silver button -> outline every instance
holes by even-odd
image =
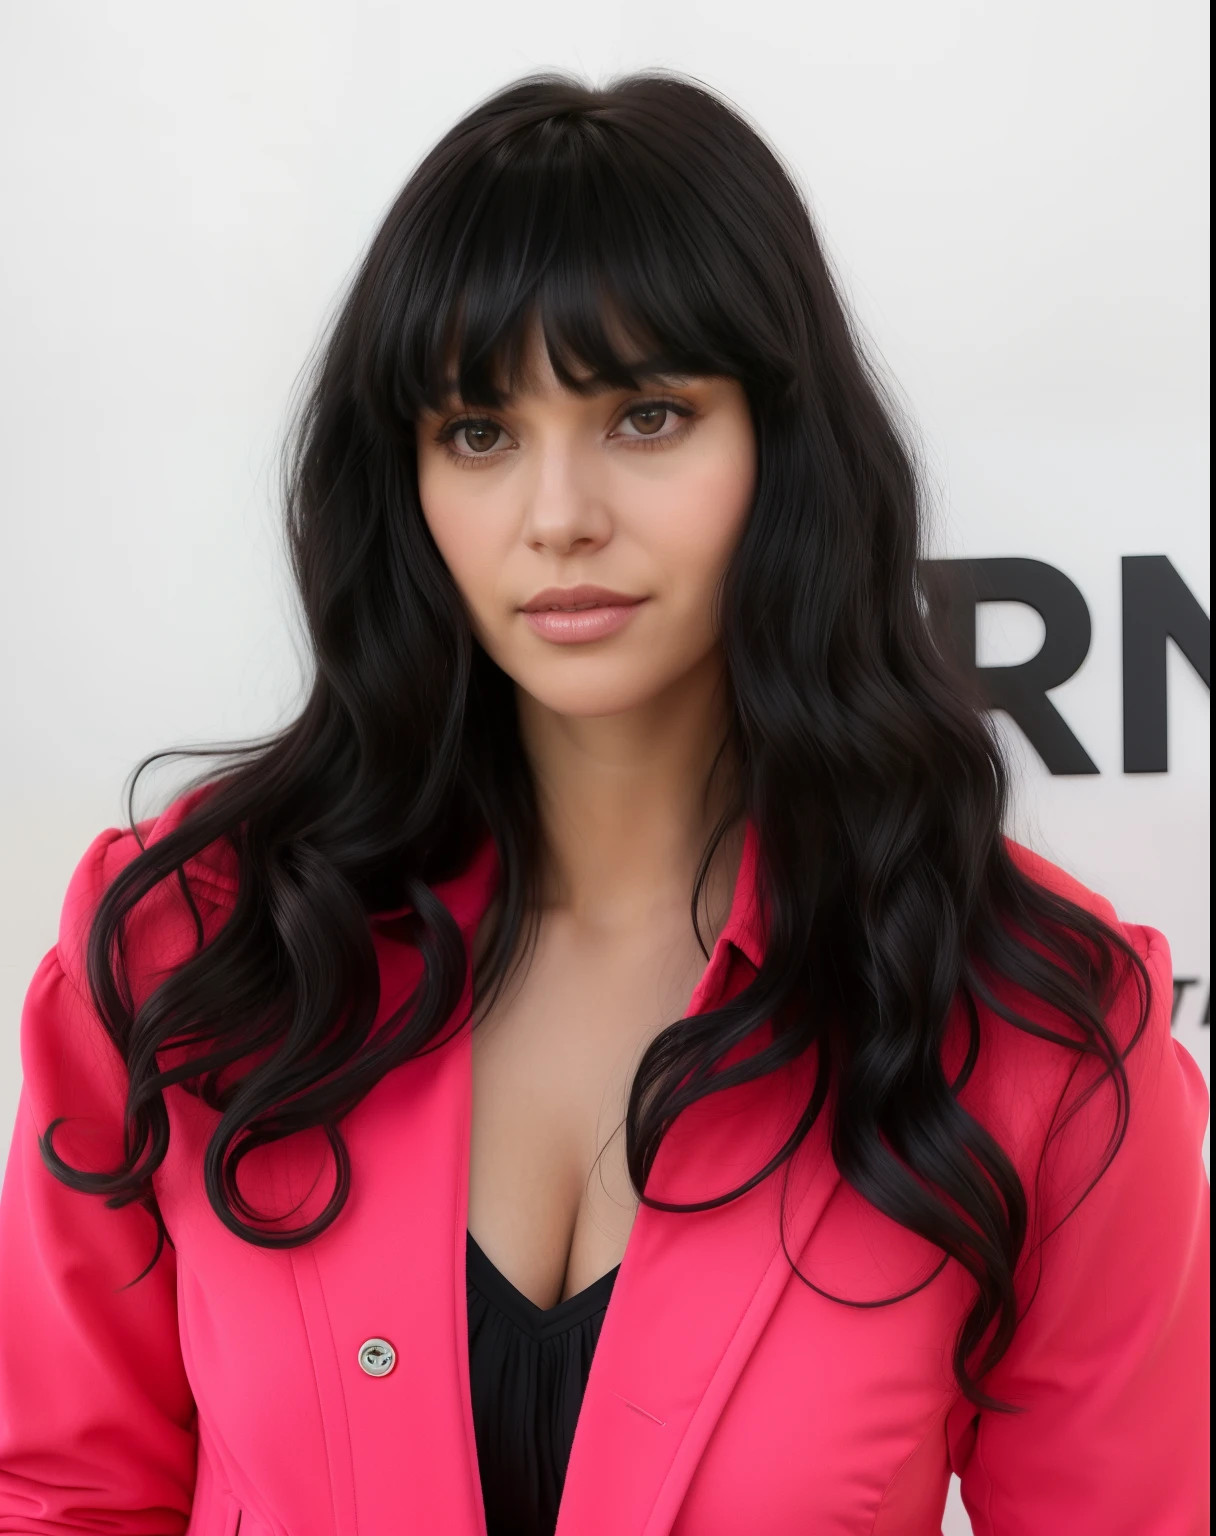
[[[373,1377],[382,1377],[390,1373],[394,1368],[397,1358],[395,1348],[384,1338],[371,1338],[364,1342],[359,1349],[358,1362],[363,1372]]]

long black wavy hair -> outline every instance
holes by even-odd
[[[1127,1124],[1127,1073],[1103,1014],[1127,966],[1138,969],[1147,1018],[1148,975],[1123,938],[1085,910],[1038,886],[1014,864],[1002,835],[1007,778],[993,734],[933,640],[918,572],[921,497],[913,459],[851,325],[799,192],[771,149],[727,103],[688,79],[639,74],[598,90],[561,76],[528,79],[501,91],[464,117],[419,164],[375,235],[318,359],[284,480],[290,550],[316,666],[300,716],[273,737],[231,750],[180,827],[146,846],[104,892],[88,940],[88,977],[98,1012],[129,1068],[126,1156],[110,1173],[86,1174],[63,1163],[46,1134],[43,1156],[64,1183],[156,1211],[151,1181],[168,1148],[165,1088],[180,1082],[219,1111],[205,1160],[206,1189],[219,1220],[245,1240],[274,1247],[307,1242],[333,1222],[350,1189],[342,1119],[386,1073],[439,1042],[463,991],[469,960],[454,920],[433,892],[491,835],[501,863],[501,915],[475,977],[478,996],[502,983],[533,921],[541,826],[509,680],[480,649],[420,511],[414,421],[456,379],[465,402],[497,404],[539,320],[557,376],[574,389],[590,376],[629,389],[645,371],[735,377],[746,390],[759,448],[755,503],[721,587],[719,622],[733,700],[734,813],[755,823],[770,932],[760,972],[734,1002],[667,1027],[644,1054],[625,1122],[629,1171],[641,1199],[663,1134],[692,1102],[819,1050],[818,1078],[794,1133],[774,1159],[720,1204],[787,1164],[835,1090],[831,1148],[843,1177],[872,1204],[967,1269],[976,1292],[953,1349],[956,1378],[974,1403],[994,1405],[979,1381],[1007,1348],[1018,1318],[1014,1273],[1028,1244],[1028,1199],[1011,1159],[959,1101],[981,1049],[978,1005],[1059,1045],[1116,1086],[1117,1117],[1104,1168]],[[151,891],[219,839],[236,850],[240,889],[225,925],[137,1005],[123,963],[123,924]],[[309,1127],[324,1131],[336,1166],[332,1195],[320,1216],[292,1230],[258,1221],[237,1187],[243,1156]],[[368,914],[408,903],[424,967],[415,995],[373,1035],[380,990]],[[971,1036],[961,1073],[948,1082],[941,1056],[947,1017],[962,1005]],[[1058,1032],[1018,1015],[998,993],[1006,982],[1052,1007]],[[719,1071],[723,1056],[770,1019],[772,1043]]]

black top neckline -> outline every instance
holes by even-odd
[[[620,1265],[585,1289],[547,1309],[538,1306],[506,1279],[468,1232],[466,1246],[470,1394],[487,1536],[554,1536],[565,1477],[594,1353]]]
[[[466,1261],[468,1278],[482,1297],[528,1336],[538,1341],[563,1333],[606,1309],[619,1269],[619,1264],[580,1291],[548,1308],[540,1307],[516,1287],[497,1267],[468,1231]]]

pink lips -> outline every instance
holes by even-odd
[[[568,589],[549,588],[535,595],[520,610],[533,631],[545,639],[558,644],[578,644],[601,639],[622,630],[645,600],[590,585],[581,585]]]

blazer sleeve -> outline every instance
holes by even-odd
[[[1051,1144],[1043,1166],[1044,1231],[1066,1216],[1029,1268],[1029,1303],[1009,1351],[985,1381],[988,1392],[1022,1411],[979,1413],[964,1402],[951,1425],[951,1455],[976,1536],[1149,1536],[1199,1536],[1209,1530],[1208,1449],[1208,1255],[1209,1191],[1201,1154],[1208,1098],[1198,1066],[1170,1036],[1171,968],[1167,941],[1153,930],[1125,925],[1124,932],[1146,963],[1153,987],[1151,1018],[1127,1060],[1131,1113],[1124,1141],[1103,1176],[1074,1209],[1103,1153],[1113,1122],[1111,1092],[1095,1093]],[[1140,1005],[1133,986],[1123,987],[1109,1018],[1117,1039],[1127,1039]]]
[[[0,1532],[33,1536],[107,1532],[119,1536],[165,1536],[185,1531],[191,1509],[196,1461],[195,1411],[178,1341],[175,1256],[169,1245],[145,1277],[134,1282],[155,1252],[155,1223],[139,1204],[111,1211],[101,1198],[71,1191],[46,1171],[38,1137],[57,1116],[69,1117],[55,1136],[56,1148],[77,1167],[112,1167],[122,1147],[126,1071],[88,1001],[75,953],[100,887],[122,853],[117,832],[105,833],[87,853],[69,890],[59,942],[32,978],[22,1018],[23,1088],[0,1200]]]

